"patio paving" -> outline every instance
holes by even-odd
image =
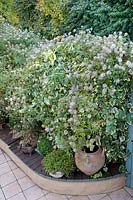
[[[120,190],[111,193],[95,195],[81,196],[72,196],[55,194],[42,189],[32,182],[32,180],[19,168],[17,166],[4,152],[0,150],[0,200],[133,200],[133,189],[128,188],[126,187]]]

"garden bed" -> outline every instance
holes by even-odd
[[[124,187],[125,183],[125,177],[123,174],[119,174],[118,170],[119,166],[119,164],[115,163],[109,165],[109,169],[107,173],[103,174],[106,176],[103,178],[95,179],[91,179],[86,175],[79,171],[77,171],[68,178],[63,177],[60,179],[51,178],[44,170],[42,167],[41,162],[43,158],[44,157],[40,155],[35,151],[31,156],[28,154],[24,154],[18,149],[19,139],[12,139],[12,136],[9,129],[6,126],[6,128],[0,131],[0,148],[4,150],[19,167],[37,184],[43,188],[53,192],[56,192],[61,194],[80,195],[103,193],[104,193],[116,190],[121,188]],[[97,188],[97,191],[94,189]]]
[[[119,163],[113,163],[119,161],[123,171],[127,155],[128,127],[130,123],[129,114],[132,110],[130,106],[130,96],[132,77],[132,58],[133,44],[129,40],[127,34],[115,33],[111,35],[102,37],[93,35],[90,30],[80,31],[77,34],[71,33],[49,40],[45,40],[31,32],[19,30],[3,22],[1,26],[3,31],[0,35],[2,39],[2,61],[0,79],[0,121],[4,122],[7,117],[10,128],[14,131],[14,136],[18,135],[22,138],[19,144],[19,139],[12,140],[11,134],[8,135],[8,128],[1,133],[0,147],[5,151],[18,166],[40,186],[50,191],[65,194],[92,194],[113,191],[122,187],[125,185],[125,176],[118,173]],[[65,175],[59,179],[51,178],[46,172],[53,174],[60,172]],[[84,167],[89,165],[93,166],[91,173]],[[95,155],[95,165],[88,159]],[[41,155],[36,152],[30,155],[36,146]],[[82,173],[83,172],[93,176],[87,176]],[[102,168],[106,172],[98,171]],[[45,157],[44,161],[42,162],[43,157]],[[22,153],[30,153],[25,155]]]

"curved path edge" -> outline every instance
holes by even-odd
[[[37,173],[31,169],[18,157],[12,152],[7,144],[0,139],[0,148],[15,162],[17,166],[21,168],[25,173],[27,175],[31,178],[33,182],[42,188],[46,190],[50,191],[54,193],[70,195],[90,195],[95,194],[106,193],[110,192],[123,188],[125,185],[126,178],[124,174],[122,174],[106,178],[102,178],[94,180],[95,179],[81,180],[66,180],[58,179],[47,177]]]

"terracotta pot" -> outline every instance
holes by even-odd
[[[99,147],[97,151],[92,153],[87,153],[83,151],[79,150],[76,152],[75,153],[75,161],[76,165],[81,171],[87,175],[92,175],[94,174],[102,168],[105,162],[105,158],[104,149],[101,147]]]

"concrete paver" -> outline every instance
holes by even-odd
[[[74,196],[69,200],[88,200],[90,199],[86,196]]]
[[[18,180],[18,182],[22,190],[25,190],[33,186],[34,185],[35,185],[32,181],[31,179],[26,176]]]
[[[133,199],[133,189],[126,187],[125,188],[125,189],[131,196]]]
[[[90,200],[100,200],[106,196],[106,194],[100,194],[98,195],[90,195],[88,196]]]
[[[6,173],[11,171],[11,170],[7,162],[0,165],[0,176]]]
[[[2,190],[0,188],[0,200],[5,200],[5,198]]]
[[[12,170],[16,169],[17,168],[18,168],[16,164],[12,161],[10,161],[12,160],[8,161],[9,166],[11,169]]]
[[[22,177],[27,176],[25,174],[21,169],[17,168],[13,170],[13,172],[17,179],[24,178]]]
[[[131,196],[126,190],[122,189],[121,190],[115,191],[109,194],[109,196],[110,196],[112,200],[131,200]]]
[[[4,155],[2,154],[0,154],[0,164],[2,164],[6,162],[7,162],[7,161]]]
[[[0,148],[0,154],[3,154],[2,150]]]
[[[12,171],[10,171],[0,176],[0,183],[2,187],[7,185],[15,181],[16,181],[16,177],[14,175]]]
[[[46,195],[46,199],[49,200],[67,200],[67,197],[65,195],[61,195],[53,193],[49,193]]]
[[[42,189],[41,190],[38,186],[34,185],[36,186],[33,186],[24,191],[24,195],[25,195],[27,200],[36,200],[40,198],[44,195]]]
[[[4,155],[7,161],[10,161],[11,160],[9,156],[5,153],[4,154]]]
[[[26,199],[23,193],[18,193],[18,194],[8,199],[9,200],[26,200]]]
[[[105,196],[105,197],[100,200],[110,200],[112,199],[108,196]]]
[[[21,189],[17,181],[16,181],[12,183],[11,183],[6,186],[5,185],[2,189],[4,193],[4,194],[7,199],[21,192]]]
[[[49,191],[41,189],[41,188],[34,184],[30,178],[19,168],[17,166],[4,152],[0,150],[0,200],[133,200],[133,189],[126,187],[120,190],[107,194],[106,194],[79,196],[61,195],[49,192]]]
[[[44,196],[38,199],[39,200],[46,200],[48,199]]]

